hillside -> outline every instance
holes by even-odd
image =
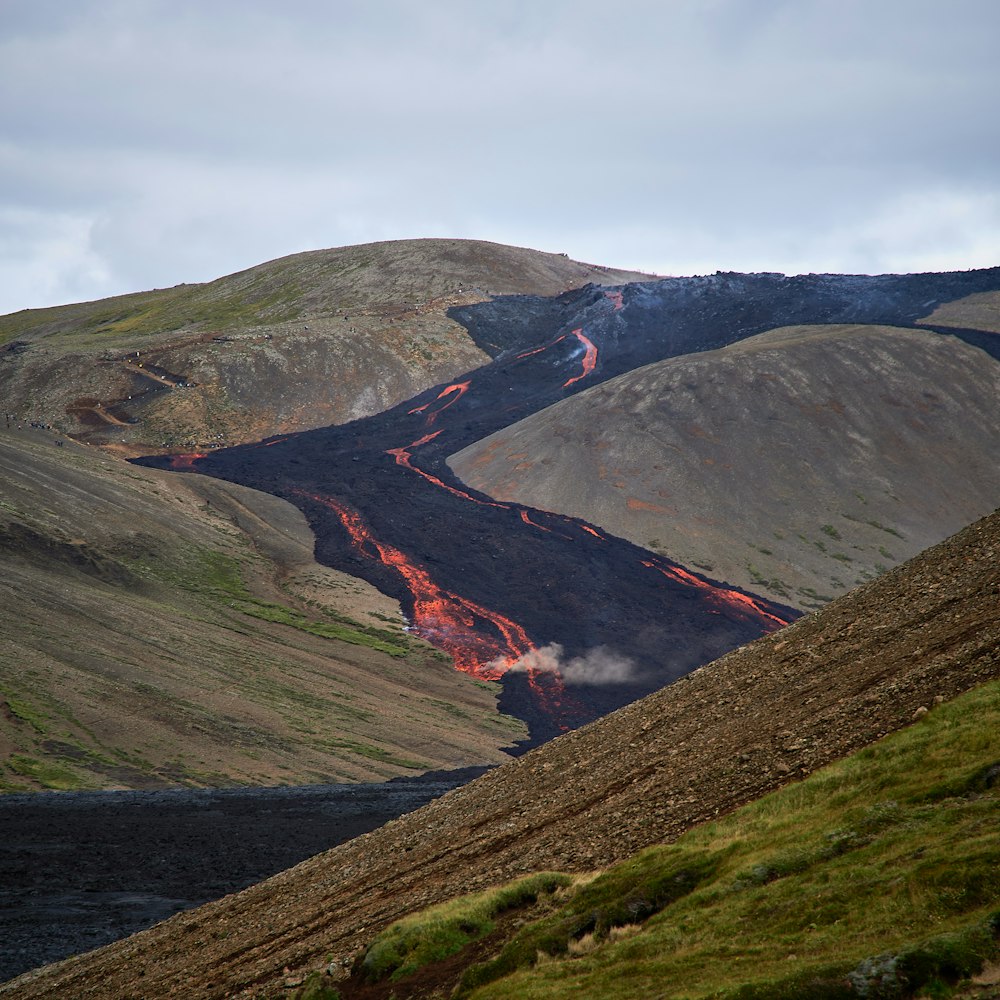
[[[418,811],[230,898],[178,916],[128,940],[14,980],[0,989],[3,997],[224,997],[277,997],[293,992],[310,970],[341,969],[390,922],[409,912],[540,869],[585,872],[613,864],[803,777],[912,723],[933,707],[1000,675],[1000,576],[1000,513],[996,513],[784,630],[739,649],[665,689],[533,751]]]
[[[439,652],[403,630],[399,606],[362,582],[314,562],[312,536],[300,512],[273,497],[198,476],[179,477],[126,465],[42,429],[0,429],[0,548],[4,569],[0,600],[0,791],[361,781],[507,759],[501,749],[523,735],[523,725],[496,712],[497,687],[456,673]]]
[[[879,325],[832,325],[783,327],[713,351],[686,355],[639,368],[558,403],[457,452],[448,463],[463,483],[496,499],[574,515],[716,578],[809,611],[906,559],[995,508],[1000,492],[1000,361],[953,337]],[[969,296],[974,313],[962,312],[962,300],[937,311],[969,323],[986,322],[982,296]]]
[[[617,284],[649,276],[571,261],[563,256],[478,241],[429,239],[368,244],[292,255],[201,285],[182,285],[93,302],[31,310],[0,317],[0,407],[24,420],[44,423],[89,442],[139,454],[162,450],[206,449],[346,421],[379,411],[490,359],[447,310],[501,295],[551,296],[590,283]]]

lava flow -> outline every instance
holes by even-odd
[[[168,468],[179,471],[189,470],[193,470],[195,462],[207,457],[207,453],[196,453],[176,454],[168,457]]]
[[[583,368],[580,374],[570,378],[562,384],[564,389],[579,381],[592,372],[596,365],[598,353],[597,348],[593,342],[583,334],[582,328],[577,328],[571,331],[571,335],[576,336],[585,349],[585,354],[583,360]],[[544,352],[567,338],[570,334],[563,333],[552,341],[540,347],[524,351],[515,356],[515,360],[522,360]]]
[[[444,482],[440,479],[412,464],[412,457],[411,450],[432,441],[443,432],[439,430],[426,435],[404,447],[387,449],[385,453],[394,456],[396,464],[416,473],[430,483],[456,496],[476,504],[503,509],[509,509],[509,505],[476,498],[465,492]]]
[[[738,591],[718,585],[714,585],[697,577],[678,566],[658,561],[643,560],[642,565],[655,570],[667,577],[704,592],[711,602],[718,603],[722,602],[736,608],[741,608],[762,619],[765,631],[773,631],[790,623],[790,619],[783,618],[767,610],[760,601]]]
[[[564,388],[569,386],[579,381],[592,372],[596,366],[597,358],[597,347],[582,333],[582,329],[575,329],[571,332],[578,338],[585,348],[585,355],[583,359],[583,371],[578,375],[569,379],[562,384]]]
[[[414,629],[417,634],[449,653],[460,671],[488,680],[498,680],[515,661],[535,647],[523,629],[513,621],[474,602],[437,585],[427,571],[394,547],[375,538],[358,513],[331,497],[297,491],[302,495],[327,507],[335,513],[350,536],[356,550],[372,558],[371,548],[382,563],[395,569],[403,578],[412,598]],[[494,635],[484,635],[481,623],[487,623]]]

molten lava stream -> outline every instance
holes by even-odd
[[[642,564],[659,572],[668,578],[683,584],[703,591],[716,604],[727,605],[731,608],[745,612],[749,611],[756,618],[765,620],[761,624],[768,631],[775,631],[790,622],[764,609],[758,601],[749,596],[728,588],[716,586],[702,580],[678,566],[664,565],[659,562],[643,560]]]
[[[412,458],[411,449],[415,448],[427,443],[443,432],[439,430],[424,436],[407,446],[387,450],[386,454],[392,455],[397,465],[416,473],[432,484],[458,497],[476,504],[502,509],[510,509],[509,505],[492,501],[482,500],[475,497],[444,482],[440,479],[412,464]]]
[[[569,386],[583,378],[594,370],[597,360],[597,347],[582,333],[582,329],[576,329],[571,332],[581,341],[585,348],[585,355],[583,359],[583,369],[580,375],[574,377],[567,380],[563,385],[564,388]]]
[[[207,453],[189,453],[185,454],[177,454],[169,456],[169,468],[176,470],[193,469],[195,462],[199,460],[207,457]]]
[[[336,514],[359,552],[395,569],[402,577],[412,597],[414,628],[417,634],[451,654],[457,669],[483,679],[497,680],[521,657],[535,647],[521,626],[498,613],[440,587],[425,569],[413,562],[401,551],[373,536],[358,513],[331,497],[296,490],[301,495],[322,504]],[[477,629],[477,624],[490,626],[495,636],[484,635]]]
[[[451,385],[442,390],[436,398],[439,400],[449,395],[453,396],[445,404],[427,415],[426,422],[427,426],[432,425],[438,415],[459,400],[469,388],[471,383],[469,380],[465,382]]]
[[[564,388],[569,386],[580,380],[593,371],[596,365],[598,352],[596,347],[591,340],[584,335],[581,327],[571,331],[572,335],[576,336],[585,349],[582,372],[563,383]],[[549,343],[541,347],[525,351],[515,356],[515,361],[527,358],[545,351],[566,339],[569,334],[562,334]]]

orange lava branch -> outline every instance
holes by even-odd
[[[390,449],[385,453],[394,456],[396,464],[416,473],[432,484],[456,496],[476,504],[503,509],[509,509],[509,505],[478,499],[463,491],[451,486],[440,479],[412,464],[412,457],[411,450],[429,442],[443,432],[439,430],[426,435],[404,447]]]
[[[788,621],[766,610],[754,598],[728,588],[714,586],[679,567],[673,566],[664,566],[654,562],[643,560],[643,565],[656,570],[668,578],[703,591],[717,604],[724,604],[750,612],[753,616],[763,620],[762,625],[770,632],[789,624]]]
[[[427,415],[427,426],[431,425],[439,414],[459,400],[469,388],[471,383],[469,380],[464,382],[451,385],[442,390],[436,398],[439,400],[449,395],[452,397],[442,406]]]
[[[522,628],[502,615],[441,587],[434,581],[426,569],[418,565],[396,548],[375,538],[358,513],[331,497],[304,492],[300,494],[325,506],[337,515],[357,550],[396,570],[405,582],[413,601],[414,630],[421,636],[450,654],[458,670],[486,680],[498,680],[516,660],[535,647]],[[481,635],[476,629],[477,623],[488,623],[497,634],[493,637]]]
[[[583,369],[580,374],[566,381],[563,385],[564,388],[569,386],[580,380],[593,371],[596,365],[597,359],[597,347],[582,333],[582,329],[576,329],[571,332],[581,341],[585,348],[585,354],[583,360]]]
[[[175,470],[186,469],[193,469],[195,461],[207,457],[207,453],[189,453],[187,454],[177,454],[169,457],[169,464],[170,468]]]

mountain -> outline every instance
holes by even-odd
[[[426,291],[435,322],[458,324],[479,365],[378,412],[311,430],[293,431],[225,448],[217,437],[197,451],[137,459],[143,467],[193,471],[272,494],[300,508],[314,534],[318,562],[365,581],[400,603],[413,634],[436,644],[462,670],[487,683],[502,678],[501,708],[528,724],[529,742],[538,743],[638,698],[778,626],[991,508],[996,486],[996,334],[988,330],[1000,269],[944,274],[874,276],[738,274],[587,285],[539,295],[588,275],[615,282],[623,275],[544,255],[485,244],[418,240],[287,258],[203,287],[59,310],[56,315],[9,317],[3,392],[44,394],[52,379],[32,385],[31,364],[57,357],[67,387],[94,376],[97,344],[125,350],[108,363],[117,374],[158,386],[153,396],[183,407],[199,379],[167,367],[166,346],[227,351],[230,333],[177,341],[178,318],[247,333],[248,315],[267,321],[270,341],[240,340],[240,349],[290,359],[294,339],[275,342],[278,291],[305,316],[343,323],[341,308],[367,308],[366,356],[410,357],[396,335],[405,318],[393,308]],[[569,466],[538,438],[539,461],[507,451],[530,482],[546,483],[546,463],[559,472],[539,506],[469,489],[449,468],[448,458],[556,404],[592,407],[615,441],[592,439],[595,449],[623,447],[637,459],[608,466],[615,494],[658,520],[629,525],[608,512],[598,490],[602,463],[584,446]],[[273,424],[269,392],[291,390],[321,423],[324,403],[307,387],[310,364],[283,382],[271,369],[250,372],[239,434],[247,439]],[[679,498],[680,527],[669,539],[663,504],[670,443],[690,453],[689,495]],[[656,434],[607,413],[608,406],[573,400],[597,389],[613,410],[622,384],[656,398],[655,412],[641,415]],[[340,370],[322,391],[339,406],[376,376]],[[474,300],[501,287],[530,290],[464,302],[442,293],[456,284]],[[752,443],[741,437],[762,415],[766,428]],[[137,434],[148,436],[153,423],[135,411]],[[474,282],[495,270],[501,278],[485,290]],[[575,419],[592,435],[596,425],[578,410]],[[593,520],[560,511],[590,510]],[[650,377],[650,364],[673,375]]]
[[[465,484],[494,498],[573,515],[715,577],[808,611],[911,556],[995,508],[1000,491],[1000,363],[977,347],[936,333],[885,326],[829,324],[778,328],[715,350],[685,355],[639,368],[565,400],[474,443],[449,458],[449,466]]]
[[[404,630],[399,605],[362,582],[314,561],[312,536],[300,512],[278,499],[216,480],[138,469],[42,429],[0,429],[0,548],[4,569],[0,602],[0,791],[365,781],[508,759],[502,749],[525,735],[523,725],[496,712],[497,687],[457,673],[440,653]]]
[[[336,423],[375,413],[490,359],[447,310],[497,296],[551,296],[589,283],[616,284],[650,276],[575,262],[563,256],[479,241],[430,239],[379,243],[294,254],[206,284],[184,285],[78,304],[22,311],[0,318],[0,396],[5,410],[25,420],[48,424],[83,441],[138,455],[158,450],[203,449]]]
[[[327,852],[249,890],[170,919],[130,939],[21,977],[0,988],[1,997],[107,997],[183,995],[190,998],[292,995],[311,971],[334,970],[337,976],[396,918],[543,869],[582,874],[622,862],[647,847],[669,841],[769,792],[815,774],[823,767],[929,716],[932,729],[923,744],[934,754],[934,739],[959,720],[976,721],[976,712],[954,711],[935,722],[937,707],[1000,677],[1000,577],[1000,511],[781,631],[740,649],[632,705],[553,741],[367,836]],[[989,768],[978,767],[995,749],[995,696],[977,702],[985,728],[961,772],[943,771],[926,813],[950,809],[990,786]],[[981,884],[976,898],[944,893],[953,914],[981,912],[1000,887]],[[798,924],[771,931],[780,944],[808,950],[808,934],[825,920],[817,910],[811,930]],[[984,798],[978,843],[995,851],[995,792]],[[858,808],[847,781],[842,798],[829,801],[830,814]],[[804,791],[781,800],[792,809],[818,796]],[[892,808],[883,803],[880,815],[875,831],[892,827]],[[879,941],[854,944],[877,965]],[[786,946],[781,956],[790,974],[801,969]],[[961,840],[953,849],[965,858],[976,841]],[[842,854],[857,847],[842,838]],[[851,892],[839,905],[854,905]]]
[[[401,601],[417,632],[450,652],[459,668],[503,683],[502,707],[527,722],[534,743],[626,704],[797,615],[790,596],[813,607],[897,559],[887,540],[917,548],[993,507],[996,494],[996,334],[922,322],[934,309],[1000,287],[1000,269],[958,273],[878,276],[734,274],[637,282],[615,288],[589,286],[555,297],[511,296],[450,310],[494,360],[368,418],[237,447],[140,461],[164,468],[189,469],[279,495],[300,507],[316,534],[319,560],[360,576]],[[601,529],[599,521],[564,515],[600,476],[601,458],[555,459],[543,440],[538,453],[558,470],[555,489],[536,505],[471,489],[449,468],[448,458],[557,403],[567,403],[649,364],[699,365],[703,356],[722,350],[717,390],[676,403],[654,379],[640,386],[681,439],[704,426],[743,445],[739,463],[701,441],[694,452],[719,464],[711,497],[696,497],[697,517],[717,522],[710,555],[684,562],[657,535],[634,543]],[[639,505],[655,503],[626,482],[649,463],[653,488],[669,473],[669,433],[635,444],[638,428],[624,425],[614,447],[634,453],[626,473],[616,464],[612,485]],[[738,408],[752,394],[770,417],[753,448],[773,449],[784,466],[772,481],[760,473],[769,469],[729,428],[752,417]],[[526,451],[509,450],[510,460],[543,482],[547,472]],[[769,559],[790,534],[793,538],[766,574],[745,556],[748,541],[756,557]],[[581,401],[574,417],[592,435],[606,414],[591,422]],[[751,372],[746,391],[727,391],[733,372]],[[892,417],[894,391],[907,413]],[[928,386],[926,365],[945,381]]]

